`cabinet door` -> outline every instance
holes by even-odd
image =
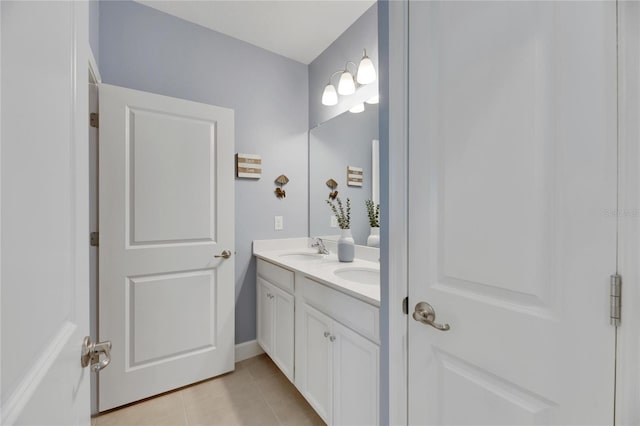
[[[263,279],[258,276],[257,281],[257,338],[258,342],[264,351],[270,355],[272,354],[273,340],[273,301],[274,295],[273,286],[268,283]]]
[[[333,361],[333,425],[378,425],[379,373],[379,347],[370,341],[349,329],[337,323],[334,323],[331,338]]]
[[[297,347],[300,351],[299,357],[300,363],[296,365],[296,370],[301,374],[301,380],[297,383],[302,393],[316,411],[325,422],[332,425],[331,416],[331,369],[332,359],[330,352],[329,338],[331,334],[332,320],[328,317],[303,302],[302,307],[302,330],[298,335],[301,339]],[[296,372],[296,380],[298,375]]]
[[[271,299],[273,308],[273,331],[272,352],[271,357],[276,364],[287,377],[293,382],[294,364],[294,297],[279,288],[272,287],[272,294],[275,296]]]

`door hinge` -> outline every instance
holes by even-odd
[[[402,302],[402,310],[405,315],[408,315],[408,297],[405,297]]]
[[[90,245],[95,247],[99,246],[99,232],[91,232],[90,235]]]
[[[621,295],[622,279],[619,274],[615,274],[610,276],[610,321],[612,326],[619,327],[621,320]]]
[[[97,113],[90,113],[90,126],[95,128],[99,128],[99,114]]]

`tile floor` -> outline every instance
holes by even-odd
[[[265,354],[237,363],[234,372],[100,415],[92,419],[92,426],[176,425],[324,425],[324,423],[302,396]]]

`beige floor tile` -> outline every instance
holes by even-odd
[[[186,417],[181,392],[175,392],[157,397],[117,410],[96,417],[96,426],[119,426],[150,425],[169,426],[186,425]]]
[[[270,405],[281,425],[314,425],[321,426],[325,425],[324,421],[320,418],[310,405],[305,401],[301,402],[296,400],[284,400]]]
[[[209,400],[225,397],[239,392],[244,393],[248,392],[247,397],[252,396],[251,389],[246,389],[255,387],[253,380],[248,371],[244,370],[240,370],[225,375],[202,382],[186,388],[181,391],[184,397],[185,405],[192,405],[205,402]]]
[[[252,362],[247,364],[247,369],[251,375],[255,379],[260,379],[266,377],[272,376],[281,372],[279,369],[267,355],[263,355],[254,358]]]
[[[263,400],[259,400],[250,405],[241,407],[232,405],[215,409],[207,405],[200,405],[187,408],[187,414],[189,425],[257,425],[279,425],[278,420],[271,409]]]
[[[238,425],[246,426],[263,425],[325,425],[302,396],[266,355],[261,355],[237,364],[234,372],[184,388],[180,390],[102,415],[92,419],[92,426],[176,425],[223,425],[227,426]]]
[[[239,409],[253,406],[257,403],[265,402],[260,390],[255,387],[252,382],[242,386],[229,389],[215,389],[208,393],[206,389],[190,388],[183,390],[184,402],[186,409],[190,408],[204,406],[211,410],[223,409],[227,407],[235,409]]]
[[[264,396],[267,403],[272,404],[284,401],[293,401],[306,404],[306,401],[291,382],[282,374],[277,374],[256,380],[256,384]]]

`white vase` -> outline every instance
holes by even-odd
[[[367,239],[367,246],[372,247],[379,247],[380,245],[380,228],[378,227],[371,227],[370,230],[370,234]]]
[[[340,238],[338,240],[337,244],[338,258],[340,262],[352,262],[354,259],[355,251],[355,247],[354,240],[352,236],[351,229],[342,229]]]

